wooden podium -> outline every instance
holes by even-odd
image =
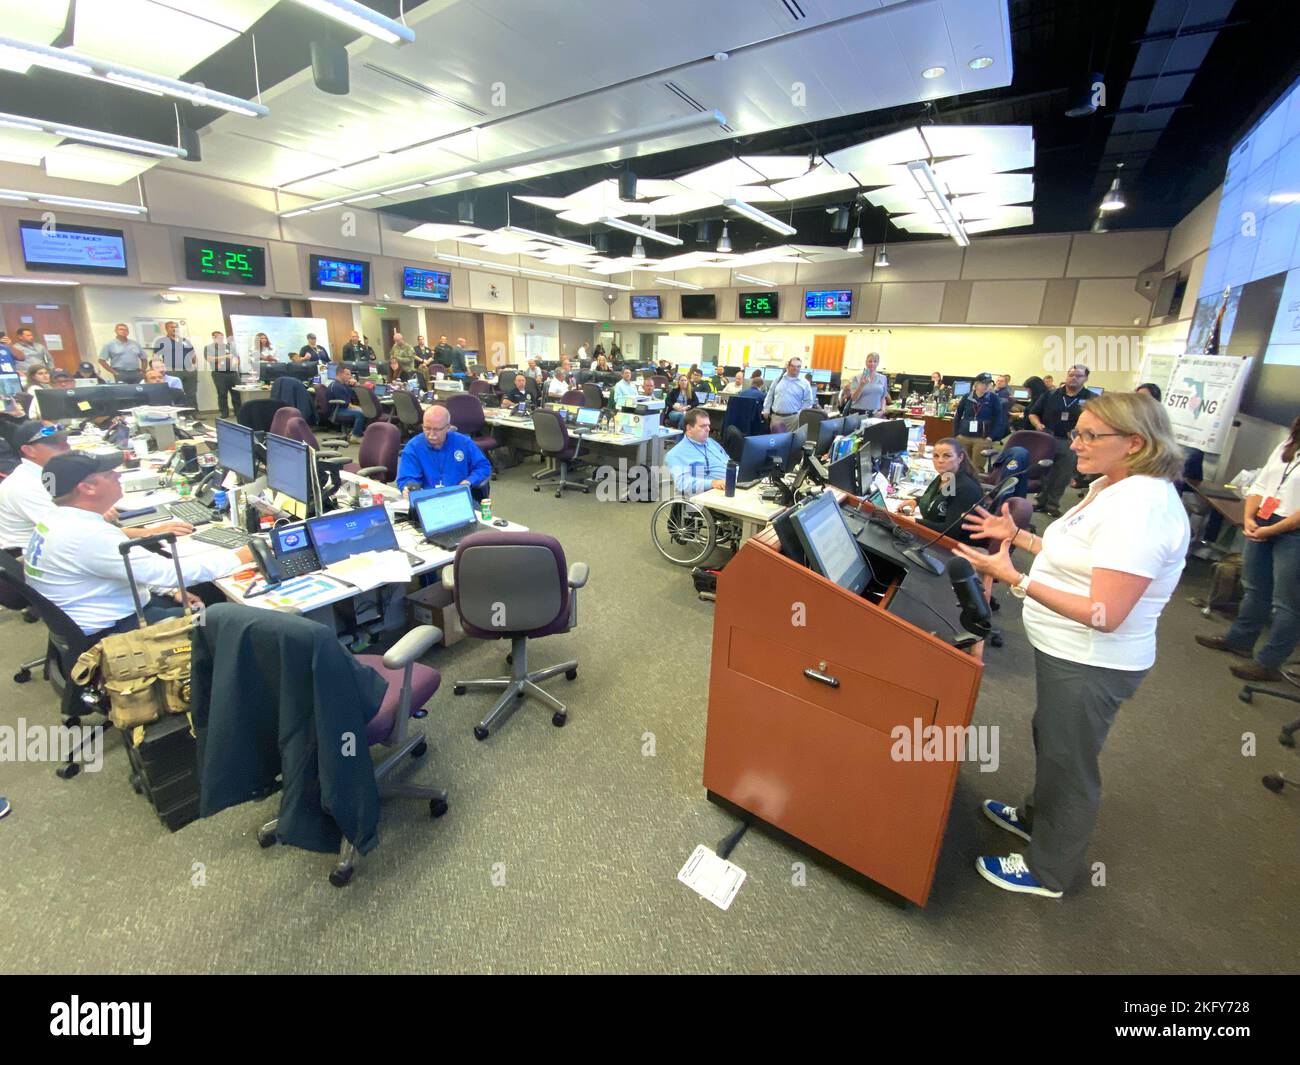
[[[712,799],[723,799],[921,906],[925,905],[933,879],[959,766],[955,761],[895,761],[894,726],[968,726],[982,677],[981,643],[968,652],[890,612],[902,581],[897,578],[877,603],[847,591],[781,553],[776,534],[770,528],[747,541],[718,577],[703,782]],[[897,522],[926,536],[925,530],[900,517]],[[935,545],[937,554],[950,543],[944,538]],[[953,596],[952,619],[960,614]]]

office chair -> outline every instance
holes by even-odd
[[[670,384],[668,377],[656,374],[650,377],[655,388],[662,389],[668,389]]]
[[[444,375],[448,374],[448,368],[444,365],[440,363],[433,363],[428,368],[428,373],[431,379],[440,373]]]
[[[386,483],[395,482],[402,443],[400,431],[396,426],[386,422],[372,422],[365,430],[358,452],[357,461],[343,466],[344,471]]]
[[[59,697],[63,725],[76,729],[86,716],[97,716],[103,719],[94,723],[106,729],[112,727],[108,717],[108,707],[97,691],[76,684],[69,679],[77,659],[95,643],[66,613],[27,583],[21,559],[0,550],[0,583],[4,604],[31,610],[46,627],[48,635],[47,649],[43,657],[21,665],[13,678],[15,684],[27,683],[31,678],[31,670],[38,666]],[[80,772],[81,766],[77,760],[88,734],[70,742],[66,760],[58,765],[55,772],[60,779],[69,779]]]
[[[191,715],[196,731],[220,736],[220,721],[244,695],[240,692],[213,688],[214,662],[245,653],[250,646],[264,650],[255,657],[261,670],[260,685],[263,691],[279,691],[286,685],[310,684],[313,673],[304,674],[302,662],[287,661],[274,651],[286,640],[294,640],[293,647],[311,646],[311,665],[332,675],[358,664],[376,673],[386,686],[381,703],[364,727],[367,747],[384,746],[392,751],[373,770],[379,798],[402,797],[428,800],[431,816],[437,818],[448,812],[447,790],[388,779],[407,758],[419,759],[428,751],[425,735],[409,729],[409,718],[424,716],[424,708],[440,687],[441,673],[416,661],[442,639],[442,631],[433,626],[419,626],[409,631],[383,655],[350,655],[335,637],[332,629],[301,616],[222,603],[207,609],[203,625],[196,626],[191,677]],[[248,791],[242,802],[265,792],[281,768],[248,757],[235,766],[229,759],[228,743],[201,743],[200,777],[204,801],[219,787],[225,793],[218,807],[229,805],[231,792]],[[345,834],[340,846],[338,862],[328,878],[335,887],[345,886],[354,874],[357,850]],[[258,842],[264,849],[278,842],[279,816],[258,829]],[[354,691],[317,692],[317,699],[335,697],[351,701]],[[279,721],[267,723],[273,734]]]
[[[582,383],[580,388],[583,398],[581,405],[588,408],[602,409],[608,404],[599,385],[593,382]]]
[[[25,577],[22,570],[21,553],[6,550],[2,552],[9,559],[17,561],[17,565],[0,571],[0,607],[20,613],[25,622],[32,623],[39,621],[39,617],[31,607],[22,587],[25,582]],[[45,663],[46,659],[44,655],[20,664],[18,670],[14,675],[14,683],[25,683],[30,680],[31,670]]]
[[[484,395],[490,394],[493,390],[493,385],[489,382],[480,379],[476,379],[469,384],[468,393],[481,398]]]
[[[276,412],[286,406],[281,400],[269,399],[244,400],[236,414],[236,421],[241,425],[262,433],[270,431]],[[290,406],[289,410],[296,410]]]
[[[532,475],[537,482],[558,476],[555,498],[560,498],[565,488],[581,488],[584,494],[589,493],[592,483],[590,479],[570,480],[569,475],[574,465],[586,465],[579,460],[581,439],[569,437],[563,415],[555,410],[540,409],[533,412],[533,422],[537,444],[544,458],[551,458],[556,464],[556,468]],[[538,483],[533,490],[540,491],[542,486]]]
[[[581,389],[571,389],[560,398],[560,404],[564,406],[577,406],[581,407],[586,405],[586,397],[584,393]]]
[[[1051,434],[1033,430],[1020,430],[1010,434],[1003,442],[1001,450],[995,453],[987,453],[991,470],[998,469],[1003,456],[1012,448],[1024,448],[1028,454],[1029,465],[1022,477],[1022,484],[1027,492],[1038,493],[1054,461],[1055,451],[1055,441]],[[1002,478],[995,478],[990,482],[991,473],[980,475],[982,483],[996,483]]]
[[[737,425],[725,425],[722,435],[722,445],[731,460],[739,463],[743,453],[746,435]]]
[[[443,585],[453,591],[456,609],[466,633],[481,639],[511,639],[512,649],[506,660],[513,668],[510,676],[459,682],[452,689],[456,696],[472,689],[502,690],[502,695],[488,715],[473,730],[477,740],[485,740],[493,727],[509,718],[524,697],[532,697],[553,709],[552,724],[561,728],[568,718],[565,705],[538,686],[539,682],[563,672],[568,680],[576,679],[578,662],[574,660],[533,672],[528,671],[528,639],[571,631],[576,625],[576,590],[586,585],[590,567],[580,561],[568,567],[560,541],[540,533],[473,533],[460,542],[452,566],[443,567]]]
[[[404,389],[394,389],[390,394],[393,400],[395,416],[402,430],[408,437],[420,433],[422,429],[423,409],[418,399],[410,393]]]
[[[327,432],[350,435],[350,428],[345,431],[337,424],[336,417],[338,408],[347,405],[341,400],[329,400],[327,385],[320,384],[315,387],[313,394],[316,411],[316,426],[319,433]]]
[[[379,402],[375,397],[372,389],[359,386],[353,389],[357,399],[357,405],[361,409],[367,420],[368,425],[377,422],[391,423],[391,417],[384,412]]]
[[[487,431],[483,404],[477,396],[465,392],[449,396],[444,402],[456,430],[471,437],[476,445],[482,450],[492,466],[492,478],[497,479],[498,474],[493,454],[501,445],[498,439]]]
[[[1006,499],[1008,512],[1018,529],[1032,529],[1033,505],[1025,496],[1012,496]],[[983,580],[983,591],[990,604],[990,609],[995,611],[1000,609],[1000,604],[993,595],[993,579],[986,576]],[[1003,647],[1003,634],[1001,628],[995,625],[991,628],[988,639],[993,647]],[[985,550],[990,554],[994,554],[1001,550],[1001,541],[984,541]],[[996,505],[1002,506],[999,500]]]
[[[531,377],[526,378],[525,391],[531,404],[535,406],[542,404],[542,388],[540,383]]]
[[[722,426],[724,436],[728,428],[735,426],[745,436],[761,434],[763,430],[761,421],[762,401],[751,397],[732,396],[723,415]]]
[[[277,421],[281,414],[287,414],[278,428],[273,424],[272,435],[280,435],[306,444],[315,451],[320,453],[324,448],[340,448],[346,446],[343,440],[331,440],[319,441],[308,424],[291,409],[286,408],[277,413]],[[318,458],[333,459],[341,456],[319,453]]]
[[[294,407],[304,421],[313,422],[316,416],[316,409],[314,400],[303,382],[295,377],[286,374],[277,378],[271,387],[270,398],[278,400],[282,403]]]

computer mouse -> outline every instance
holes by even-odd
[[[497,519],[492,522],[493,526],[502,527],[507,527],[509,523],[503,519]]]

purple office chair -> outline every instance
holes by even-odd
[[[342,400],[329,400],[328,395],[328,385],[321,383],[315,386],[313,393],[317,414],[316,427],[323,432],[327,430],[336,433],[346,432],[350,437],[350,425],[346,431],[337,424],[335,417],[337,407],[345,405]]]
[[[271,431],[272,435],[280,435],[306,444],[316,452],[321,452],[323,448],[339,448],[344,446],[344,442],[340,440],[319,441],[307,423],[291,408],[284,408],[276,414]],[[280,421],[282,427],[276,428],[275,421]],[[287,416],[281,422],[281,415],[287,412]]]
[[[1032,529],[1033,505],[1028,499],[1022,496],[1011,496],[1005,500],[1008,513],[1018,529]],[[984,592],[990,603],[990,608],[995,611],[1001,608],[993,593],[994,585],[991,577],[985,577],[983,581]],[[988,638],[990,643],[994,648],[1003,646],[1003,634],[1000,626],[992,626]],[[974,541],[983,546],[988,553],[995,554],[1001,550],[1002,540]]]
[[[386,483],[395,482],[401,446],[401,434],[397,426],[387,422],[375,422],[367,426],[359,448],[357,461],[343,466],[344,471]]]
[[[476,394],[461,393],[448,396],[444,402],[456,430],[471,437],[479,448],[485,453],[493,467],[492,477],[496,480],[497,472],[492,453],[501,446],[499,440],[485,431],[486,422],[483,404]]]
[[[491,383],[480,379],[476,379],[470,383],[468,390],[468,394],[480,397],[491,394],[493,387]]]
[[[996,485],[1002,478],[999,462],[1002,455],[1011,448],[1019,447],[1027,450],[1029,465],[1022,476],[1027,491],[1035,493],[1039,491],[1054,461],[1055,453],[1055,441],[1051,434],[1033,430],[1020,430],[1014,432],[1003,441],[1001,451],[987,456],[995,472],[981,476],[983,483]]]
[[[562,413],[556,410],[540,409],[533,412],[533,423],[538,447],[544,457],[552,459],[556,465],[554,469],[532,475],[536,482],[558,477],[555,495],[559,499],[566,488],[580,488],[585,494],[589,493],[592,483],[589,479],[570,480],[569,476],[574,466],[583,465],[579,460],[581,439],[569,436]],[[541,491],[541,484],[536,484],[535,491]]]
[[[512,649],[506,660],[513,668],[509,676],[455,683],[454,694],[461,695],[471,689],[499,690],[503,693],[491,711],[474,729],[475,738],[485,740],[493,727],[510,717],[524,697],[534,698],[553,709],[552,724],[561,728],[568,718],[565,705],[538,686],[538,682],[563,672],[568,680],[576,679],[578,662],[574,660],[529,673],[527,659],[528,639],[568,632],[576,626],[576,590],[586,585],[590,571],[586,562],[568,565],[561,545],[555,538],[531,532],[489,532],[472,534],[459,543],[453,565],[443,568],[443,586],[453,591],[456,609],[466,633],[481,639],[511,639]]]
[[[560,404],[566,406],[584,406],[586,398],[585,394],[580,388],[574,389],[572,388],[561,397]]]

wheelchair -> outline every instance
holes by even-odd
[[[669,563],[686,568],[691,568],[701,564],[710,557],[717,547],[726,547],[734,552],[739,548],[741,540],[741,524],[735,519],[714,513],[687,498],[678,496],[663,501],[656,508],[651,517],[651,538],[656,549]]]

